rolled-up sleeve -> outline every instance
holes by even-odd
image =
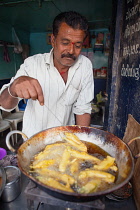
[[[90,60],[86,60],[86,63],[81,67],[84,68],[82,72],[82,87],[79,95],[76,102],[75,103],[73,107],[73,112],[78,115],[81,115],[87,113],[91,114],[91,101],[93,100],[94,96],[94,80],[93,75],[92,62],[91,64]]]

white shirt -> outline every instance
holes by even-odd
[[[37,99],[36,101],[29,99],[24,113],[23,122],[23,132],[29,137],[39,132],[48,128],[65,125],[71,125],[75,124],[74,118],[74,114],[81,115],[85,113],[91,113],[91,102],[94,96],[94,82],[93,77],[92,64],[90,60],[81,54],[78,59],[74,65],[69,68],[68,75],[67,84],[63,80],[57,69],[53,66],[53,53],[52,49],[50,53],[38,54],[27,58],[21,66],[17,73],[15,77],[11,79],[10,83],[3,86],[1,92],[18,77],[25,75],[32,77],[38,80],[42,88],[44,96],[45,101],[45,105],[41,106]],[[6,111],[11,111],[10,109]]]

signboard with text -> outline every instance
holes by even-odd
[[[116,30],[121,30],[120,38],[120,42],[118,60],[118,65],[115,70],[118,71],[119,83],[118,79],[115,85],[118,86],[117,104],[114,103],[114,106],[116,106],[115,125],[114,134],[122,138],[127,124],[128,114],[132,114],[135,119],[140,123],[140,0],[123,0],[122,13],[119,14],[124,16],[122,16],[122,24]],[[111,109],[110,112],[114,112]]]

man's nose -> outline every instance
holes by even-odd
[[[72,54],[74,53],[75,44],[72,42],[69,44],[69,53]]]

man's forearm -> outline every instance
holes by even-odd
[[[6,88],[0,95],[0,106],[1,106],[6,109],[11,109],[15,107],[18,103],[18,98],[15,98],[10,95],[8,91],[8,88]]]
[[[91,117],[90,114],[86,113],[82,115],[76,115],[76,124],[78,125],[85,126],[89,126],[90,124]]]

